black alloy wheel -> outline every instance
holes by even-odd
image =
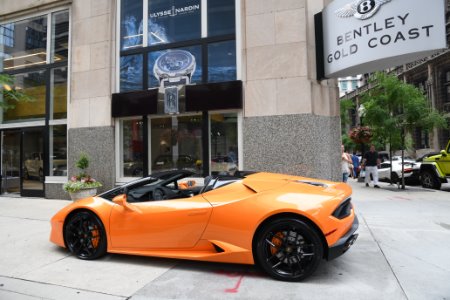
[[[323,256],[323,244],[318,234],[311,226],[300,220],[293,218],[284,218],[276,220],[270,222],[261,230],[256,242],[255,259],[259,266],[263,268],[269,275],[278,280],[289,281],[300,281],[311,275],[318,267]]]
[[[431,172],[429,171],[425,171],[421,176],[422,187],[431,189],[435,189],[439,190],[441,187],[441,183],[437,177]]]
[[[65,243],[70,252],[71,252],[81,259],[91,260],[100,257],[106,253],[106,234],[101,220],[93,213],[86,211],[79,211],[72,215],[66,223],[64,229],[64,235]]]

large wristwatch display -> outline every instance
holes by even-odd
[[[156,78],[158,78],[161,87],[167,87],[172,86],[189,84],[195,71],[196,65],[195,57],[189,52],[184,50],[169,50],[158,57],[155,63],[153,72]]]

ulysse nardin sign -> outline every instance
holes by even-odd
[[[393,67],[422,58],[446,47],[445,16],[445,0],[335,0],[322,11],[324,76],[328,78],[349,76]]]

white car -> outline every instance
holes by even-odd
[[[399,180],[402,176],[402,168],[401,159],[399,160],[393,160],[392,163],[392,173],[391,170],[391,165],[389,161],[384,161],[386,162],[381,163],[380,167],[378,171],[379,177],[380,180],[385,179],[389,180],[394,183],[399,182]],[[414,172],[414,162],[406,162],[405,160],[404,165],[404,175],[405,179],[412,176]]]

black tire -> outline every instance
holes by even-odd
[[[441,187],[441,183],[437,177],[430,171],[426,171],[421,174],[421,179],[422,187],[426,188],[439,190]]]
[[[94,213],[87,211],[79,211],[69,217],[64,227],[64,238],[66,246],[74,255],[81,259],[90,260],[98,258],[105,254],[107,249],[106,234],[102,222]]]
[[[317,232],[311,226],[300,220],[293,218],[283,218],[274,220],[264,226],[256,238],[255,251],[255,262],[274,279],[286,281],[300,281],[311,275],[318,267],[323,257],[323,244]]]

